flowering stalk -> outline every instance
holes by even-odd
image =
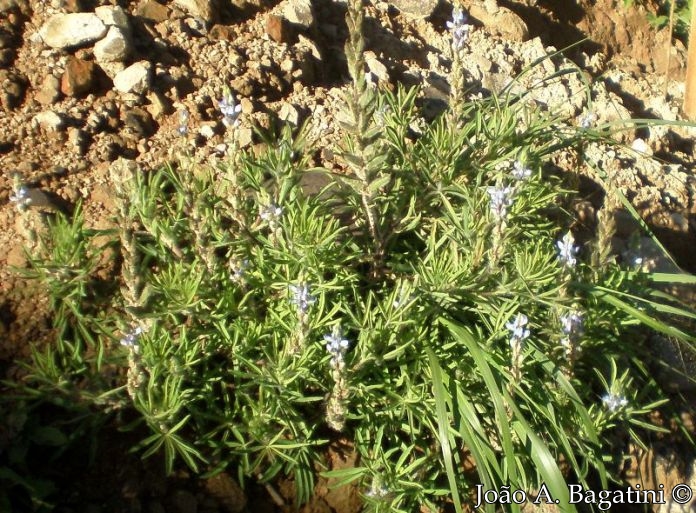
[[[291,295],[290,301],[296,307],[298,315],[298,329],[292,343],[290,350],[291,353],[298,353],[303,346],[309,331],[309,322],[308,313],[311,306],[316,302],[316,298],[310,294],[309,284],[305,283],[301,283],[298,285],[290,285],[289,288]]]
[[[490,198],[490,211],[493,218],[492,240],[489,261],[489,268],[493,271],[495,271],[502,257],[504,246],[504,231],[505,231],[508,208],[513,204],[513,188],[509,187],[503,187],[500,183],[494,187],[488,187],[487,191]]]
[[[370,237],[373,243],[373,275],[378,273],[384,257],[384,246],[375,199],[380,188],[372,186],[381,174],[381,146],[378,142],[381,130],[374,123],[377,106],[376,88],[371,86],[366,76],[365,71],[363,24],[364,14],[362,0],[349,0],[346,18],[349,34],[345,49],[349,72],[352,78],[352,86],[345,95],[346,115],[349,122],[342,124],[351,137],[343,154],[347,163],[361,184],[354,190],[360,195],[360,199],[367,222]]]
[[[335,326],[330,335],[324,335],[327,350],[331,356],[330,363],[334,385],[332,392],[327,403],[326,416],[328,425],[336,431],[342,431],[345,425],[346,405],[349,392],[346,377],[344,356],[350,345],[349,341],[343,337],[340,326]]]
[[[126,310],[132,314],[132,310],[143,305],[143,284],[139,268],[140,260],[136,246],[135,231],[135,219],[131,207],[131,199],[135,193],[133,185],[134,173],[130,164],[123,159],[110,166],[111,178],[115,188],[118,210],[117,214],[123,262],[122,267],[124,282],[121,292],[124,299]]]
[[[573,377],[574,371],[574,365],[581,352],[582,348],[579,344],[584,332],[584,321],[582,313],[578,311],[571,311],[560,316],[560,320],[562,336],[560,343],[563,349],[566,359],[565,372],[568,378]]]
[[[23,183],[22,176],[18,173],[12,174],[12,182],[13,194],[10,195],[10,202],[14,203],[20,215],[21,229],[29,246],[33,248],[36,246],[38,239],[35,222],[42,219],[36,215],[31,217],[29,207],[32,203],[32,201],[29,188]]]
[[[453,9],[452,20],[445,24],[452,34],[451,52],[452,64],[450,75],[450,112],[455,120],[459,120],[465,101],[464,95],[465,91],[465,79],[463,63],[463,49],[468,38],[470,26],[466,24],[467,16],[461,7],[457,6]]]
[[[577,259],[576,257],[580,249],[574,244],[575,240],[571,232],[570,231],[565,234],[561,240],[556,242],[559,260],[563,267],[562,281],[559,293],[560,298],[566,298],[569,294],[568,288],[572,279],[572,269],[577,265]]]
[[[612,239],[616,232],[616,225],[614,213],[609,201],[605,200],[605,205],[597,212],[597,231],[596,240],[592,254],[592,264],[595,269],[600,269],[605,268],[614,262],[612,243]],[[608,200],[610,192],[608,190],[606,198]]]
[[[516,317],[512,322],[508,322],[506,326],[511,333],[509,344],[512,352],[511,357],[511,373],[514,381],[520,383],[522,376],[522,368],[524,341],[530,336],[530,331],[526,327],[528,320],[526,315],[518,313]]]
[[[143,332],[143,328],[139,326],[132,330],[120,340],[120,344],[128,349],[128,361],[127,382],[126,386],[129,397],[135,401],[137,393],[144,383],[146,378],[141,356],[138,341],[140,336]]]

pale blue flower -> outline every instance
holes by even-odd
[[[29,188],[24,185],[20,185],[22,186],[17,187],[14,194],[10,195],[9,200],[14,203],[16,203],[18,209],[23,210],[31,204],[32,200],[30,194]]]
[[[571,232],[568,232],[561,241],[557,241],[557,245],[559,252],[559,258],[563,264],[569,267],[574,267],[577,262],[576,256],[580,248],[574,245],[574,238]]]
[[[506,323],[506,327],[512,332],[511,339],[511,345],[513,340],[521,341],[529,337],[530,331],[525,327],[528,323],[528,318],[525,314],[518,313],[514,320],[511,322]]]
[[[612,393],[608,393],[602,397],[602,401],[607,410],[611,413],[614,413],[628,405],[628,400],[623,396]]]
[[[300,285],[290,285],[289,288],[292,295],[291,299],[291,303],[297,307],[300,315],[305,315],[308,311],[310,306],[316,302],[316,298],[309,293],[309,285],[305,283],[301,283]]]
[[[577,338],[583,334],[583,319],[582,315],[578,312],[571,312],[561,316],[560,319],[561,324],[563,333],[573,338]]]
[[[336,367],[342,365],[344,356],[350,345],[350,341],[344,338],[340,326],[335,326],[333,329],[331,334],[324,335],[324,339],[326,343],[326,350],[331,354],[331,363],[332,367]]]
[[[235,264],[231,266],[232,273],[230,275],[231,280],[238,283],[243,281],[245,277],[246,271],[249,266],[249,260],[245,258],[241,263]]]
[[[454,8],[452,15],[452,21],[446,22],[447,29],[452,32],[452,45],[455,50],[461,49],[468,38],[470,26],[466,24],[467,17],[464,11],[460,8]]]
[[[240,104],[236,104],[234,97],[229,89],[227,87],[223,97],[218,103],[219,109],[223,116],[223,124],[228,127],[237,127],[239,124],[239,118],[242,108]]]
[[[589,129],[594,123],[596,120],[596,116],[593,112],[588,112],[581,117],[579,121],[580,127],[585,130]]]
[[[282,207],[280,207],[274,204],[270,204],[262,208],[260,212],[260,218],[264,221],[268,222],[269,224],[273,224],[279,220],[281,216],[283,211]]]
[[[514,190],[510,187],[503,187],[499,185],[495,187],[488,187],[487,191],[490,197],[490,210],[493,216],[498,220],[504,220],[507,215],[507,208],[512,205],[513,201],[512,196]]]
[[[517,159],[513,164],[512,175],[515,180],[521,181],[526,179],[530,177],[532,172],[531,168],[528,167]]]
[[[135,353],[139,353],[139,346],[138,341],[141,335],[144,331],[142,327],[138,326],[132,330],[121,339],[120,342],[121,345],[127,348]]]
[[[185,108],[179,111],[179,125],[177,129],[178,133],[182,136],[186,136],[188,133],[188,124],[190,117],[189,111]]]

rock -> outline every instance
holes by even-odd
[[[389,76],[388,71],[385,65],[380,62],[375,56],[374,52],[369,51],[365,53],[365,61],[370,71],[380,82],[389,83]]]
[[[146,110],[136,107],[125,112],[123,119],[124,124],[135,132],[140,138],[152,136],[156,130],[156,125],[151,115]]]
[[[249,115],[253,113],[254,111],[254,107],[253,103],[250,99],[246,98],[242,98],[240,101],[240,105],[242,109],[242,114]]]
[[[215,0],[174,0],[174,4],[185,10],[190,14],[195,17],[201,18],[204,21],[209,25],[217,21],[219,10],[219,6]]]
[[[278,114],[279,119],[287,122],[293,125],[297,126],[299,123],[299,113],[296,107],[289,103],[284,103],[281,108]]]
[[[228,474],[228,473],[224,472],[205,480],[205,491],[218,502],[222,513],[241,513],[245,508],[247,503],[247,499],[244,492],[236,481]]]
[[[56,77],[50,74],[45,76],[40,88],[38,92],[34,96],[35,100],[44,105],[49,105],[55,103],[60,97],[61,81]]]
[[[314,15],[312,9],[312,5],[310,0],[288,0],[288,2],[283,9],[283,15],[286,20],[294,24],[300,25],[305,28],[310,28],[314,23]]]
[[[157,120],[173,111],[171,103],[168,98],[156,91],[152,91],[146,96],[150,102],[150,105],[146,106],[146,109],[156,121]]]
[[[125,31],[129,30],[130,26],[128,15],[124,9],[118,6],[100,6],[95,9],[95,13],[107,27],[115,26]]]
[[[126,68],[115,76],[113,80],[115,89],[122,93],[135,93],[142,94],[148,89],[150,81],[150,74],[151,66],[148,61],[139,61]]]
[[[43,111],[34,116],[34,121],[40,125],[44,130],[49,131],[57,131],[61,129],[63,125],[63,120],[60,115],[52,111]]]
[[[417,18],[426,18],[432,15],[438,4],[438,0],[392,0],[391,3],[404,14]]]
[[[112,81],[119,73],[126,69],[126,65],[122,62],[99,62],[99,66],[104,72]]]
[[[82,96],[87,94],[93,90],[95,84],[96,68],[95,63],[74,57],[70,57],[68,61],[64,72],[61,79],[61,92],[67,96]]]
[[[18,107],[23,101],[27,85],[27,80],[22,76],[10,70],[0,69],[0,105],[6,110],[12,110]]]
[[[295,61],[292,59],[288,58],[284,60],[283,60],[280,65],[281,70],[286,73],[291,73],[295,68]]]
[[[122,62],[127,58],[130,52],[130,42],[125,32],[120,28],[116,26],[111,26],[108,31],[105,37],[97,42],[94,46],[94,55],[97,62]]]
[[[293,31],[283,17],[273,14],[269,14],[266,18],[266,32],[272,40],[278,43],[290,43],[293,35]]]
[[[107,27],[97,15],[93,13],[72,13],[70,14],[58,14],[54,15],[46,21],[39,31],[39,34],[45,44],[53,48],[62,49],[85,45],[101,39],[107,33]]]
[[[187,32],[192,35],[198,37],[204,37],[207,33],[206,21],[199,17],[189,17],[184,20],[184,25],[188,28]]]
[[[215,134],[215,126],[210,124],[206,124],[199,128],[199,133],[203,138],[207,139],[211,139]]]
[[[170,8],[153,0],[146,0],[138,5],[136,12],[137,15],[145,19],[158,23],[164,22],[169,19]]]
[[[232,27],[226,25],[216,24],[211,29],[209,32],[211,38],[218,40],[224,40],[231,41],[234,39],[235,33]]]
[[[253,95],[254,91],[254,86],[253,81],[249,75],[245,74],[237,77],[230,83],[231,88],[236,91],[238,96],[244,96],[249,97]]]
[[[496,6],[492,9],[489,5],[473,3],[469,9],[469,15],[473,18],[477,20],[490,30],[498,32],[501,35],[513,41],[523,42],[529,39],[529,31],[524,21],[514,12],[504,7]]]
[[[252,143],[253,139],[253,129],[245,127],[241,128],[237,128],[237,141],[240,147],[244,148],[248,146]]]

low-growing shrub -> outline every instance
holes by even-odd
[[[56,217],[26,272],[45,283],[53,301],[57,343],[36,353],[25,385],[89,401],[130,421],[128,428],[146,427],[149,433],[135,449],[145,456],[163,451],[168,472],[180,460],[199,473],[236,467],[240,479],[271,480],[282,474],[293,476],[298,504],[309,500],[329,442],[341,440],[360,455],[354,468],[324,473],[344,483],[359,482],[367,505],[377,511],[415,511],[424,506],[434,510],[451,500],[458,512],[475,485],[537,491],[542,481],[567,510],[566,480],[587,484],[592,476],[605,486],[616,474],[622,443],[650,427],[647,415],[665,400],[648,367],[647,333],[652,328],[689,342],[693,337],[662,321],[661,314],[682,312],[650,300],[651,276],[617,262],[611,251],[612,226],[610,205],[600,212],[598,233],[582,244],[568,209],[572,191],[550,163],[555,155],[603,135],[586,120],[580,125],[551,115],[510,89],[486,99],[467,99],[463,79],[453,74],[452,107],[429,125],[420,118],[417,89],[388,92],[375,87],[364,73],[361,2],[350,0],[347,21],[352,34],[345,48],[353,83],[345,95],[344,144],[337,150],[344,168],[334,172],[309,166],[317,141],[308,141],[306,130],[285,128],[260,157],[238,148],[235,137],[240,112],[228,90],[220,104],[230,136],[228,157],[216,168],[185,159],[149,173],[121,162],[112,168],[119,209],[116,233],[85,230],[79,208],[74,218]],[[119,247],[114,288],[94,280],[97,258],[105,245]],[[467,29],[462,15],[455,13],[451,28],[455,73]],[[328,184],[318,195],[303,192],[302,179],[313,172],[328,177]]]

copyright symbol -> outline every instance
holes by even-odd
[[[672,497],[673,501],[679,504],[686,504],[691,500],[693,496],[693,492],[689,486],[685,484],[678,484],[673,488],[672,493]]]

